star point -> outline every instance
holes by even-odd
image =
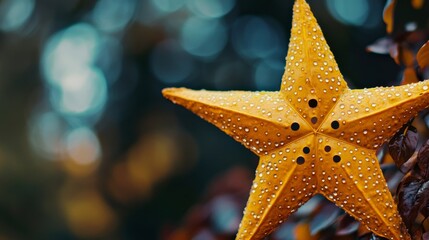
[[[376,155],[377,148],[391,137],[412,117],[429,106],[429,81],[395,87],[382,87],[359,90],[349,90],[338,68],[337,64],[307,3],[303,0],[296,0],[294,7],[293,24],[285,69],[280,90],[276,92],[261,92],[231,91],[221,92],[201,90],[197,91],[183,88],[163,90],[163,95],[175,103],[183,106],[219,128],[259,156],[260,160],[243,218],[236,239],[262,239],[269,234],[303,204],[316,194],[321,194],[351,215],[377,235],[392,239],[410,239],[382,173]]]

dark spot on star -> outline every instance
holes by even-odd
[[[301,157],[298,157],[296,161],[298,163],[296,164],[302,165],[305,161],[304,157],[300,156]]]
[[[333,158],[333,161],[337,163],[341,161],[341,157],[339,155],[335,155]]]
[[[306,154],[310,153],[310,148],[308,147],[304,147],[303,150],[304,153]]]
[[[326,152],[330,152],[331,151],[331,147],[328,145],[324,147],[324,149]]]
[[[331,126],[333,129],[338,129],[340,125],[338,121],[334,120],[336,121],[332,121]]]
[[[312,117],[311,120],[312,123],[315,124],[317,123],[318,119],[317,117]]]
[[[293,124],[292,122],[291,128],[294,132],[295,131],[299,130],[300,126],[298,123],[294,122]]]
[[[317,107],[318,103],[316,99],[310,99],[308,102],[309,106],[312,108],[313,108]]]

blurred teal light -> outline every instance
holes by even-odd
[[[92,16],[95,26],[99,29],[103,31],[112,33],[117,32],[125,28],[132,18],[134,14],[135,5],[135,0],[124,0],[120,1],[116,0],[99,0],[93,11]]]
[[[99,50],[100,42],[100,37],[97,31],[90,25],[83,23],[79,23],[68,28],[54,35],[47,41],[42,56],[42,71],[46,79],[50,84],[60,84],[68,74],[78,72],[82,69],[94,64]]]
[[[173,12],[178,10],[184,5],[185,1],[186,0],[151,0],[151,1],[156,8],[160,11],[165,12]]]
[[[279,89],[281,81],[282,76],[284,69],[283,65],[273,64],[269,64],[265,61],[261,61],[261,62],[257,64],[254,74],[254,81],[257,89],[260,90],[267,90],[274,91]]]
[[[23,26],[27,22],[31,15],[34,9],[35,5],[34,0],[4,0],[0,2],[0,29],[4,31],[13,31],[17,30]]]
[[[53,159],[57,158],[60,153],[62,145],[62,139],[64,132],[65,124],[61,118],[57,114],[53,112],[46,112],[35,115],[29,123],[30,131],[30,141],[33,148],[42,156],[48,159]]]
[[[107,100],[107,87],[106,80],[102,72],[95,68],[89,68],[81,68],[80,71],[71,73],[65,76],[61,82],[57,87],[53,87],[50,100],[56,110],[66,115],[94,115],[100,112],[103,108]]]
[[[277,22],[273,20],[252,16],[246,16],[239,19],[233,24],[232,35],[232,43],[234,48],[242,57],[251,59],[258,58],[264,58],[284,47],[285,41],[282,31]]]
[[[93,26],[83,23],[79,23],[68,28],[52,36],[48,41],[44,49],[42,56],[42,72],[48,84],[51,104],[58,112],[66,115],[83,116],[95,116],[102,110],[107,100],[107,83],[104,75],[95,64],[98,57],[101,46],[100,36]]]
[[[181,34],[181,43],[184,49],[191,54],[196,56],[203,57],[212,57],[220,53],[224,48],[227,42],[227,31],[225,25],[217,19],[204,19],[197,17],[192,17],[187,20],[183,26]]]
[[[97,59],[96,60],[95,65],[101,69],[105,75],[107,82],[110,84],[116,81],[121,73],[122,67],[122,58],[123,48],[120,41],[115,37],[108,35],[104,35],[100,40],[100,49],[108,49],[108,51],[98,51]]]
[[[352,25],[360,26],[364,25],[368,18],[369,14],[369,4],[368,0],[327,0],[326,2],[329,11],[332,15],[334,17],[339,21],[345,24]]]
[[[167,40],[157,45],[157,47],[153,50],[152,55],[150,60],[150,64],[153,72],[158,79],[167,84],[172,84],[179,83],[185,80],[190,76],[194,69],[194,63],[192,57],[184,51],[178,43],[172,40]]]
[[[188,8],[194,13],[200,17],[217,18],[221,17],[228,13],[232,10],[236,3],[235,0],[188,0],[187,3]]]
[[[232,234],[236,232],[239,226],[241,215],[239,208],[235,202],[233,198],[226,196],[222,196],[214,199],[212,203],[212,220],[215,228],[217,232]]]

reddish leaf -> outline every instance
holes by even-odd
[[[389,142],[389,152],[393,159],[394,159],[397,166],[400,167],[412,156],[416,148],[418,140],[417,130],[409,123],[403,126],[392,138]]]
[[[383,14],[383,19],[386,24],[386,30],[389,34],[390,33],[393,31],[393,26],[394,22],[393,18],[394,14],[394,9],[396,4],[396,0],[388,0],[385,6]]]
[[[414,67],[407,67],[404,71],[402,80],[401,81],[401,85],[409,84],[411,83],[415,83],[419,81],[419,79],[415,70]]]
[[[429,66],[429,41],[428,41],[421,47],[417,54],[417,61],[419,65],[421,68],[425,68]]]

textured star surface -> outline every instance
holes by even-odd
[[[269,234],[315,194],[321,194],[355,218],[375,234],[391,239],[410,239],[382,173],[375,153],[379,146],[392,137],[403,124],[429,105],[429,81],[395,87],[382,87],[358,90],[349,89],[341,74],[319,26],[305,0],[295,0],[293,22],[285,69],[280,90],[276,92],[257,92],[235,91],[220,92],[203,90],[197,91],[180,88],[165,89],[163,93],[165,97],[185,107],[216,126],[259,156],[260,160],[243,218],[236,239],[262,239]]]

